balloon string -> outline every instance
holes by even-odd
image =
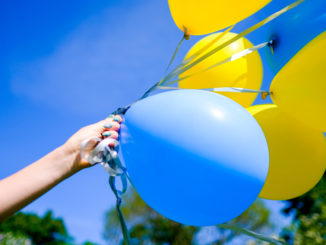
[[[101,139],[95,138],[99,142],[97,145],[87,157],[84,153],[88,142],[95,139],[88,139],[81,144],[81,156],[91,164],[100,163],[108,173],[110,175],[109,179],[109,183],[110,187],[116,198],[116,209],[120,223],[125,243],[129,245],[131,244],[129,235],[125,220],[122,213],[121,209],[121,205],[122,201],[121,195],[125,193],[127,189],[127,179],[129,179],[128,175],[127,175],[125,166],[121,162],[117,153],[119,145],[119,142],[114,139],[110,138]],[[122,185],[121,190],[116,188],[116,180],[119,176]],[[114,114],[118,114],[120,112],[125,112],[127,107],[123,107],[125,108],[120,108],[115,111]],[[109,146],[112,142],[115,146]]]
[[[116,209],[120,223],[123,235],[124,241],[127,245],[131,245],[131,243],[128,230],[127,227],[123,214],[121,210],[121,204],[122,202],[121,195],[126,191],[127,185],[125,178],[126,178],[125,174],[124,174],[120,176],[121,178],[122,183],[123,187],[122,186],[122,191],[117,190],[115,183],[116,177],[117,176],[110,176],[109,179],[109,183],[111,188],[113,192],[116,197]]]
[[[268,91],[262,90],[257,90],[244,88],[230,87],[220,87],[216,88],[202,88],[197,90],[202,90],[216,92],[226,92],[249,93],[268,93]],[[185,90],[186,88],[173,87],[163,86],[159,86],[156,88],[164,90]]]
[[[272,244],[279,245],[289,245],[289,244],[283,241],[265,236],[261,234],[259,234],[250,230],[242,228],[238,226],[227,224],[221,224],[216,226],[225,229],[233,230],[233,231],[237,232],[253,237],[253,238],[268,242]]]
[[[202,49],[195,54],[184,61],[168,74],[158,82],[145,92],[143,96],[138,99],[137,101],[142,99],[146,97],[160,85],[166,85],[167,82],[173,80],[173,79],[209,57],[215,53],[239,39],[271,21],[289,10],[297,6],[305,0],[298,0],[291,4],[266,18],[262,21],[249,28],[237,35],[233,38],[223,43],[209,52],[200,57],[192,63],[188,64],[191,62],[207,49],[221,38],[234,27],[232,26],[227,29],[218,37]],[[121,226],[122,231],[124,239],[127,245],[131,245],[131,243],[126,223],[121,210],[121,203],[122,201],[121,196],[126,189],[126,183],[124,180],[128,177],[124,169],[124,173],[121,177],[123,187],[123,191],[117,191],[115,184],[115,180],[116,176],[110,176],[109,181],[110,186],[117,200],[116,204],[116,208]],[[221,228],[232,229],[257,238],[263,240],[261,235],[255,233],[241,228],[225,225],[220,225]],[[131,105],[125,107],[119,108],[112,113],[116,115],[119,114],[124,115]],[[181,43],[178,47],[172,60],[172,62]],[[269,93],[265,91],[260,92],[268,95]],[[248,92],[248,89],[242,89],[242,91],[247,90]],[[235,90],[240,88],[231,88]]]
[[[226,35],[235,25],[232,25],[221,33],[211,41],[208,43],[203,47],[197,51],[192,55],[184,60],[178,67],[175,67],[178,69],[187,65],[195,59],[197,58],[213,45],[216,43]]]
[[[166,72],[168,71],[174,60],[178,52],[181,45],[186,38],[185,37],[186,34],[184,34],[182,38],[179,42],[174,52],[172,57],[171,58],[169,63],[165,71]]]
[[[228,92],[247,93],[260,93],[262,98],[263,99],[265,100],[270,93],[268,91],[262,90],[258,90],[242,88],[232,87],[221,87],[217,88],[203,88],[198,90],[202,90],[216,92]],[[168,90],[182,90],[186,88],[173,87],[163,86],[158,86],[157,89]]]
[[[161,84],[164,83],[164,80],[168,80],[176,76],[175,74],[183,67],[187,65],[197,58],[202,54],[209,48],[214,44],[216,43],[228,33],[234,26],[235,25],[232,25],[211,41],[202,48],[189,57],[187,58],[172,71],[164,78],[160,81]]]
[[[199,71],[189,75],[179,78],[175,80],[169,81],[171,82],[164,84],[168,86],[176,83],[191,77],[194,76],[195,76],[201,73],[209,70],[224,64],[238,59],[243,57],[253,52],[271,44],[273,42],[271,41],[269,42],[265,42],[255,46],[241,51],[211,66]]]
[[[285,7],[279,11],[274,13],[263,20],[243,31],[231,39],[223,43],[214,49],[202,56],[197,59],[193,63],[189,64],[192,60],[196,58],[196,55],[199,55],[216,42],[221,38],[233,28],[232,26],[225,30],[221,35],[211,42],[206,46],[195,54],[187,59],[178,66],[163,78],[144,93],[137,101],[145,98],[153,91],[159,86],[162,85],[173,84],[167,82],[172,80],[177,77],[181,74],[195,65],[201,62],[220,50],[246,35],[263,26],[281,15],[305,1],[306,0],[297,0],[297,1]],[[130,105],[123,108],[118,109],[113,113],[119,112],[123,115],[130,107]],[[270,41],[268,45],[272,48],[272,41]],[[179,81],[177,78],[174,83]]]
[[[200,57],[192,63],[187,66],[182,67],[179,69],[175,69],[161,80],[158,84],[159,85],[164,84],[168,81],[178,76],[209,57],[217,52],[222,49],[244,36],[261,27],[293,8],[305,1],[303,0],[297,0],[297,1],[285,7],[279,11],[269,16],[263,20],[243,31],[234,37],[223,43],[209,52]]]
[[[185,60],[172,71],[164,78],[162,79],[145,92],[143,96],[139,99],[136,101],[146,98],[152,91],[156,90],[156,87],[160,85],[164,82],[164,79],[168,79],[171,77],[175,77],[174,72],[175,71],[179,69],[181,67],[188,64],[189,63],[194,59],[196,58],[207,49],[213,45],[213,44],[219,40],[235,26],[233,25],[227,29],[217,37],[215,38],[209,43],[199,50],[194,54]],[[186,31],[184,37],[187,41],[187,36]]]

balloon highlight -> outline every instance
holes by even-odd
[[[183,73],[180,78],[194,74],[194,75],[179,82],[179,87],[182,88],[196,89],[207,88],[230,87],[246,88],[248,89],[259,90],[262,84],[263,72],[263,68],[259,53],[255,51],[238,59],[231,61],[208,70],[205,69],[234,55],[246,49],[253,47],[252,43],[245,38],[241,38],[204,60]],[[253,93],[237,93],[225,92],[227,93],[220,93],[246,107],[250,106],[254,101],[257,95]],[[186,59],[190,57],[211,42],[222,33],[217,33],[208,36],[202,39],[198,42],[190,49],[185,58]],[[220,45],[236,36],[237,34],[228,32],[222,38],[211,46],[205,53],[209,52]]]
[[[205,91],[193,90],[177,90],[158,94],[137,102],[127,111],[121,130],[121,148],[124,160],[134,187],[146,203],[163,215],[173,220],[184,224],[200,226],[220,224],[236,217],[246,210],[256,199],[264,184],[267,175],[269,158],[267,144],[263,133],[255,119],[242,107],[233,101],[221,95]]]

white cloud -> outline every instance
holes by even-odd
[[[135,8],[125,9],[115,7],[106,10],[83,23],[62,42],[51,55],[20,65],[17,72],[12,76],[12,91],[17,94],[58,109],[79,114],[84,113],[92,114],[104,111],[108,113],[117,107],[130,103],[140,96],[145,90],[160,79],[176,44],[181,34],[174,25],[169,13],[166,1],[146,1]]]

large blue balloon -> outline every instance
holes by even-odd
[[[266,55],[268,63],[271,65],[273,71],[276,73],[303,47],[314,38],[324,31],[326,30],[326,0],[305,0],[304,2],[272,21],[272,22],[267,29],[267,40],[274,40],[273,52],[270,48],[266,48]]]
[[[127,111],[121,130],[121,147],[122,155],[132,182],[135,188],[146,203],[163,215],[175,221],[186,224],[199,226],[220,224],[236,217],[246,210],[255,200],[263,186],[267,174],[269,161],[267,144],[263,133],[260,127],[253,117],[240,105],[224,96],[211,92],[196,90],[181,90],[162,93],[147,98],[136,103]]]

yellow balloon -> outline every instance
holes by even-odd
[[[199,72],[196,74],[179,82],[179,88],[198,89],[206,88],[229,87],[233,87],[253,89],[258,90],[261,86],[263,75],[263,68],[259,53],[255,51],[245,56],[238,59],[218,66],[209,70],[202,72],[201,71],[245,49],[253,47],[253,45],[245,38],[241,38],[202,61],[183,73],[180,78]],[[232,99],[245,107],[250,106],[258,95],[254,93],[241,93],[225,92],[220,94],[222,94]],[[202,39],[195,44],[186,55],[186,59],[195,53],[200,50],[214,39],[222,33],[215,33],[217,34],[212,34]],[[226,33],[220,40],[204,52],[207,53],[221,44],[237,35],[234,33]]]
[[[270,88],[271,96],[274,103],[278,105],[281,109],[314,128],[326,132],[326,57],[325,53],[326,43],[326,32],[323,32],[304,47],[284,66],[274,78]]]
[[[234,24],[244,19],[253,14],[270,2],[270,0],[204,0],[169,0],[169,5],[172,16],[177,26],[183,31],[187,30],[187,34],[192,35],[203,35],[217,31]]]
[[[262,105],[249,107],[248,111],[253,115],[260,125],[265,135],[268,144],[270,157],[269,169],[267,178],[259,197],[267,199],[278,200],[285,200],[297,197],[305,193],[314,187],[322,177],[326,167],[326,140],[322,132],[311,128],[293,118],[289,115],[281,111],[276,105],[270,104]]]

